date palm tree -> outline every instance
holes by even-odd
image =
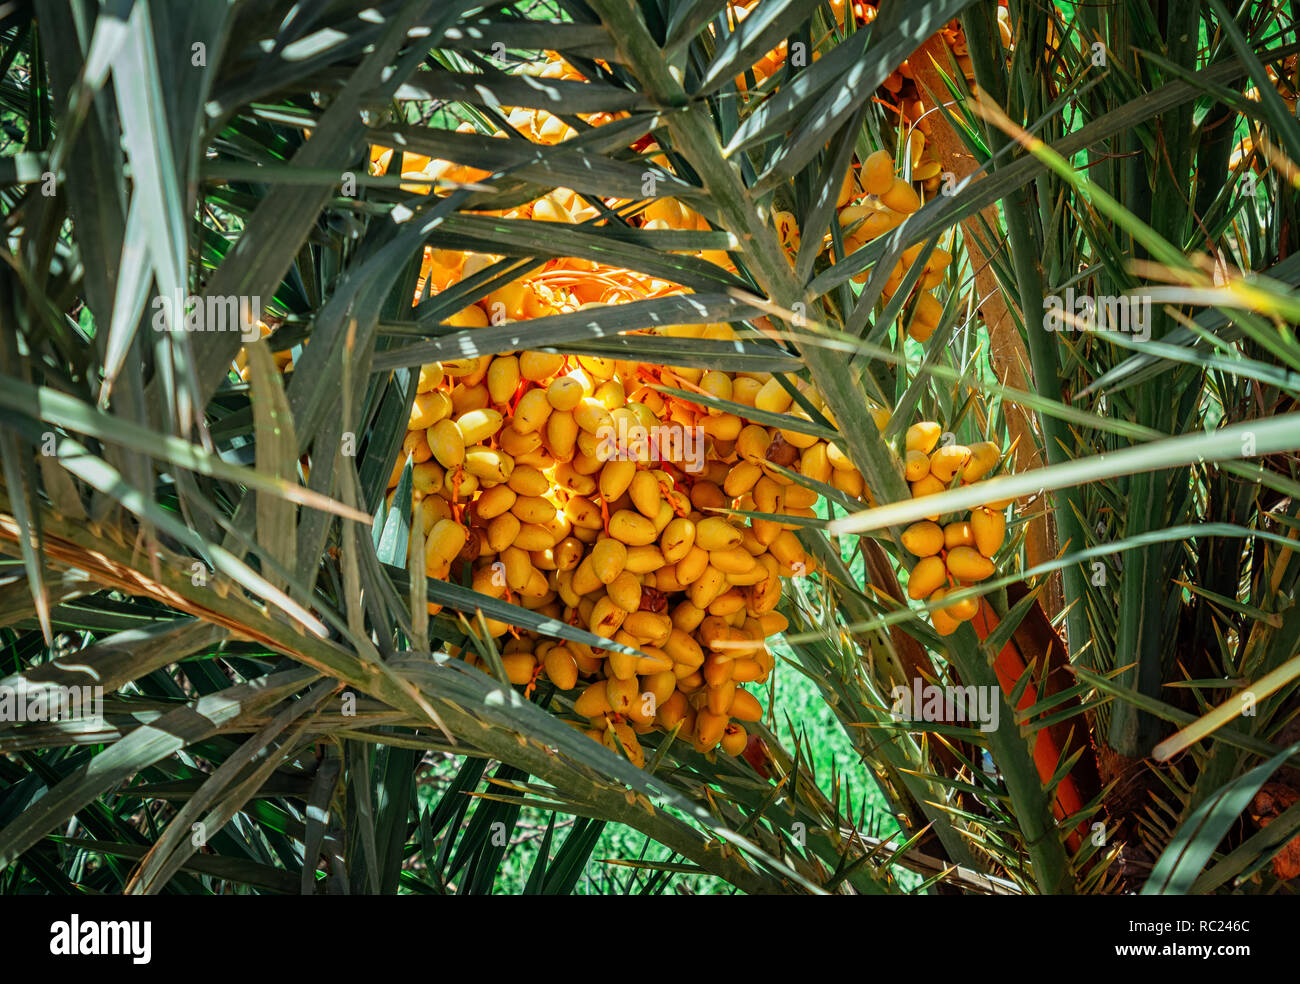
[[[322,5],[47,1],[9,4],[0,21],[0,202],[7,228],[0,271],[0,617],[8,707],[83,685],[101,689],[103,711],[67,720],[0,719],[0,888],[7,892],[350,893],[612,892],[905,893],[1287,892],[1300,869],[1298,501],[1300,310],[1296,8],[1276,0],[1071,4],[766,0],[747,9],[708,0],[560,0],[491,5],[404,0]],[[813,770],[804,741],[780,738],[778,702],[742,757],[695,753],[687,742],[650,735],[643,768],[566,724],[571,702],[552,688],[511,687],[485,620],[585,642],[583,631],[407,566],[410,472],[387,497],[423,363],[532,348],[640,362],[781,374],[814,385],[829,411],[811,424],[832,434],[865,481],[865,502],[830,489],[799,537],[819,568],[786,590],[783,673],[805,677],[841,725],[873,790]],[[909,423],[936,420],[954,440],[1013,447],[999,495],[1016,500],[999,572],[972,590],[980,615],[947,636],[905,591],[914,562],[900,535],[913,521],[981,504],[969,488],[914,501],[898,462]],[[569,256],[641,272],[690,291],[599,311],[466,329],[453,315],[541,263]],[[899,226],[862,244],[835,220],[845,176],[884,148],[928,198]],[[960,720],[899,720],[894,693],[919,681],[979,688],[998,703],[990,731]],[[1066,293],[1129,304],[1141,331],[1048,331],[1042,314]],[[951,253],[937,328],[924,344],[908,337],[918,306],[904,301],[935,248]],[[501,258],[446,290],[431,291],[423,273],[427,248],[488,253]],[[578,226],[500,216],[560,187],[599,212]],[[638,832],[647,846],[584,884],[601,832],[611,825]],[[637,218],[641,206],[666,197],[691,205],[708,229],[659,231]],[[700,319],[734,324],[738,340],[661,339],[637,330]],[[560,143],[535,142],[512,122],[514,108],[550,113],[574,132]],[[472,176],[420,184],[402,176],[403,153],[452,162]],[[178,324],[195,311],[266,322],[270,338]],[[537,74],[549,52],[582,79]],[[885,827],[862,812],[866,796],[885,805]],[[902,258],[907,290],[883,290]],[[797,221],[797,244],[773,218],[778,211]],[[448,654],[468,647],[481,654],[478,669]]]

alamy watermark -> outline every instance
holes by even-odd
[[[910,685],[898,684],[891,691],[891,717],[896,721],[919,721],[944,724],[957,724],[976,723],[982,732],[993,732],[999,727],[1000,693],[998,688],[986,686],[962,686],[929,684],[919,678],[914,678]]]
[[[56,956],[129,956],[136,965],[148,964],[151,959],[151,922],[144,920],[81,920],[80,915],[74,912],[68,920],[59,920],[51,923],[49,952]]]
[[[246,343],[260,339],[261,297],[240,295],[187,295],[179,287],[169,296],[160,294],[152,299],[152,324],[155,331],[162,332],[170,329],[191,332],[238,332]]]
[[[623,418],[616,418],[614,425],[601,426],[596,435],[598,441],[597,456],[599,460],[668,461],[682,465],[686,471],[695,473],[703,471],[706,435],[702,428],[673,424],[661,424],[648,427],[638,424],[630,424]]]
[[[75,687],[32,685],[20,688],[5,685],[0,687],[0,722],[12,723],[49,722],[89,719],[103,722],[103,686],[85,686]]]
[[[1063,293],[1047,295],[1043,298],[1044,313],[1042,323],[1044,330],[1051,333],[1092,332],[1118,332],[1132,335],[1136,341],[1145,342],[1151,338],[1151,298],[1142,295],[1100,296],[1077,294],[1073,288],[1067,288]]]

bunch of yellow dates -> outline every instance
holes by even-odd
[[[905,529],[900,537],[905,548],[919,559],[911,573],[906,591],[911,599],[940,602],[949,594],[990,577],[995,571],[993,558],[1006,539],[1006,520],[1003,511],[1011,499],[975,507],[966,519],[939,526],[939,515],[929,516]],[[942,429],[937,422],[926,421],[911,425],[907,431],[905,473],[914,498],[945,492],[956,479],[965,486],[983,479],[998,465],[1003,455],[995,442],[981,442],[966,446],[949,441],[941,444]],[[961,622],[973,619],[980,609],[976,598],[967,598],[932,610],[931,617],[936,631],[945,636],[955,631]]]
[[[769,427],[661,393],[659,383],[774,412],[788,411],[793,396],[771,375],[661,366],[536,351],[521,351],[426,365],[420,374],[408,433],[388,486],[394,489],[409,457],[427,574],[439,579],[466,580],[475,590],[603,636],[641,654],[548,639],[490,620],[511,683],[530,688],[542,677],[574,697],[574,709],[593,738],[624,749],[633,763],[644,761],[637,734],[676,728],[702,752],[719,746],[735,755],[746,745],[745,723],[760,720],[762,707],[744,685],[765,683],[775,664],[764,639],[786,628],[786,619],[776,610],[784,578],[811,572],[814,566],[795,533],[798,524],[729,514],[726,509],[810,519],[817,495],[781,472],[788,469],[860,496],[863,478],[836,446],[797,431]],[[733,338],[729,324],[664,328],[663,334]],[[793,384],[819,410],[817,394],[803,384]]]
[[[891,231],[920,208],[921,201],[912,184],[896,174],[892,156],[883,149],[870,154],[856,174],[850,169],[839,194],[838,221],[843,234],[846,253],[851,253],[872,240]],[[943,282],[952,257],[948,251],[936,247],[930,253],[915,289],[914,313],[908,327],[908,336],[921,343],[927,342],[940,323],[943,306],[929,291]],[[882,294],[887,300],[897,292],[905,275],[917,259],[923,247],[918,243],[904,250],[882,287]],[[871,273],[869,269],[853,276],[854,282],[865,283]],[[862,203],[856,202],[864,195],[868,196]]]

